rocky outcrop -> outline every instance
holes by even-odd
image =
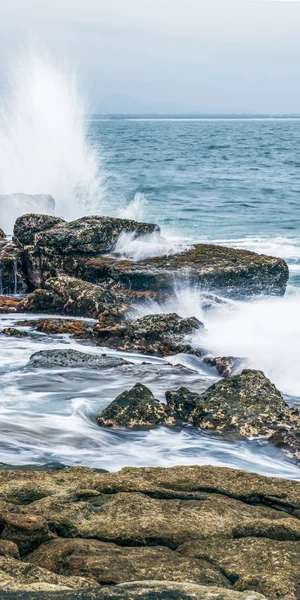
[[[34,239],[36,234],[45,230],[48,230],[57,225],[62,225],[66,222],[61,218],[47,215],[30,213],[31,214],[25,214],[17,219],[14,226],[13,237],[15,243],[20,246],[26,246],[34,243]]]
[[[300,410],[288,406],[275,386],[260,371],[245,369],[241,374],[228,377],[212,385],[203,394],[198,394],[183,387],[175,391],[166,391],[166,405],[161,403],[160,421],[152,424],[161,424],[169,426],[179,426],[187,424],[221,434],[228,439],[239,439],[255,436],[263,437],[280,446],[296,459],[300,459]],[[138,406],[131,403],[131,399],[128,395],[124,394],[107,407],[97,421],[101,426],[145,426],[151,424],[151,414],[147,415],[147,405],[144,406],[144,411],[142,415],[137,412]],[[117,421],[119,401],[122,407],[122,422]],[[156,413],[160,407],[156,405]]]
[[[67,349],[65,350],[44,350],[34,353],[30,358],[29,363],[30,367],[43,368],[55,368],[59,367],[68,368],[79,368],[100,369],[111,368],[124,365],[129,365],[131,363],[118,356],[108,356],[105,354],[100,355],[96,354],[89,354],[71,349]]]
[[[265,597],[269,600],[298,600],[300,533],[300,483],[257,475],[235,470],[207,466],[201,467],[147,468],[126,468],[117,473],[101,473],[93,469],[76,467],[54,472],[0,470],[0,555],[2,544],[10,542],[10,548],[4,547],[7,557],[0,559],[1,589],[8,589],[8,581],[13,582],[13,590],[48,590],[51,582],[55,591],[95,586],[77,594],[76,598],[128,598],[123,590],[131,590],[129,598],[196,599],[252,600]],[[23,556],[22,562],[18,558],[18,552]]]
[[[4,240],[6,237],[6,236],[3,230],[0,228],[0,240]]]
[[[97,281],[109,276],[136,290],[150,289],[161,292],[172,289],[174,284],[174,278],[194,284],[234,297],[245,297],[262,293],[284,295],[289,274],[287,265],[284,260],[248,251],[207,244],[197,244],[185,252],[168,256],[150,258],[134,262],[116,257],[105,257],[90,258],[81,265],[81,277]]]
[[[121,427],[154,426],[164,424],[167,418],[167,408],[162,403],[155,399],[151,391],[144,385],[137,383],[130,391],[126,391],[121,394],[104,410],[102,414],[97,420],[99,425],[107,427],[114,426]]]
[[[112,326],[105,327],[101,321],[93,327],[93,338],[97,343],[121,350],[133,350],[147,354],[162,356],[172,355],[181,352],[190,352],[194,350],[191,347],[184,339],[193,333],[197,330],[204,328],[203,323],[194,317],[184,319],[180,317],[175,313],[169,314],[154,314],[143,317],[134,321],[124,321],[119,324]]]
[[[0,314],[6,314],[20,312],[23,310],[23,301],[21,298],[17,298],[2,296],[0,296]]]

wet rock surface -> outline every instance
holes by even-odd
[[[24,310],[30,312],[42,312],[66,314],[96,318],[102,312],[116,305],[117,301],[120,306],[122,296],[112,291],[107,284],[95,285],[89,283],[78,279],[66,276],[59,276],[59,277],[48,280],[44,289],[38,289],[28,295],[24,301],[23,306]]]
[[[168,290],[172,288],[175,277],[184,281],[188,279],[190,283],[199,285],[225,293],[229,296],[247,296],[264,293],[279,295],[284,295],[288,278],[288,268],[284,260],[254,253],[249,251],[208,244],[197,244],[187,251],[169,256],[158,257],[141,260],[136,262],[112,257],[101,257],[94,260],[93,264],[95,277],[112,277],[135,289]]]
[[[183,387],[175,391],[166,391],[166,405],[156,401],[155,410],[160,416],[160,422],[151,422],[152,412],[147,403],[143,404],[143,414],[139,412],[139,405],[132,401],[132,397],[127,392],[121,395],[107,407],[96,421],[103,426],[125,426],[130,427],[138,425],[161,424],[169,426],[180,426],[184,424],[189,424],[202,429],[210,430],[223,435],[228,439],[241,439],[246,437],[257,436],[263,437],[280,446],[296,459],[300,457],[300,410],[288,406],[275,386],[264,375],[261,371],[246,369],[241,374],[228,377],[212,385],[202,394],[195,393]],[[159,403],[162,408],[159,412]]]
[[[34,243],[34,239],[36,234],[45,230],[51,229],[53,227],[57,225],[62,225],[65,223],[64,219],[58,217],[33,213],[29,213],[22,216],[17,219],[14,226],[13,237],[16,244],[20,246],[25,246],[30,245]]]
[[[159,401],[155,399],[151,391],[144,385],[138,383],[129,391],[125,391],[121,394],[104,410],[102,414],[97,420],[98,424],[105,427],[116,426],[124,427],[153,426],[165,424],[167,417],[167,407]]]
[[[76,368],[81,368],[100,369],[111,368],[119,366],[132,364],[121,357],[95,354],[90,354],[71,349],[67,349],[65,350],[44,350],[34,353],[30,358],[29,364],[31,367],[42,368],[53,368],[57,367]]]
[[[74,467],[54,472],[0,470],[0,557],[1,589],[19,590],[17,598],[25,598],[21,591],[32,593],[52,590],[55,597],[59,598],[59,591],[77,589],[79,596],[70,591],[69,598],[128,597],[120,594],[127,588],[118,588],[116,584],[128,584],[129,598],[189,598],[253,600],[258,598],[298,600],[300,533],[300,483],[222,468],[204,467],[144,468],[126,468],[117,473],[103,473],[87,468]],[[2,546],[7,555],[1,557]]]
[[[21,294],[26,293],[28,289],[27,280],[23,267],[23,253],[13,242],[6,242],[0,245],[0,268],[1,272],[0,281],[0,294],[4,295],[20,293]]]
[[[143,235],[149,234],[160,230],[157,225],[146,223],[141,223],[132,220],[108,217],[96,216],[84,217],[71,222],[62,224],[41,233],[35,238],[35,244],[38,248],[42,248],[51,253],[52,252],[62,254],[99,254],[111,251],[121,232],[135,232],[137,237]]]
[[[122,350],[133,350],[147,354],[154,354],[160,356],[165,356],[183,352],[192,352],[192,347],[185,341],[185,337],[190,335],[196,331],[204,328],[204,324],[194,317],[184,319],[180,317],[175,313],[169,314],[154,314],[143,317],[134,321],[126,321],[111,327],[104,327],[101,321],[93,328],[93,338],[97,343]]]

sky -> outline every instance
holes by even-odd
[[[47,50],[58,61],[68,58],[77,68],[81,86],[94,112],[169,113],[193,112],[208,113],[300,113],[300,0],[0,0],[0,89],[4,84],[8,66],[13,57],[31,44],[39,51]]]

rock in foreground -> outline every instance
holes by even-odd
[[[39,368],[55,368],[59,367],[68,368],[83,368],[100,369],[111,368],[124,365],[129,365],[131,363],[118,356],[111,356],[95,354],[89,354],[71,349],[64,350],[45,350],[36,352],[30,357],[29,366]]]
[[[65,590],[54,593],[48,592],[32,592],[31,594],[19,592],[16,597],[15,593],[3,593],[3,600],[108,600],[133,600],[137,599],[144,600],[267,600],[267,598],[259,593],[237,592],[229,589],[211,586],[206,586],[188,583],[179,583],[164,581],[141,581],[141,582],[121,584],[116,586],[106,586],[74,592]]]
[[[94,600],[104,598],[144,598],[154,599],[261,600],[298,600],[300,533],[300,483],[261,476],[236,470],[207,467],[143,468],[126,468],[117,473],[100,473],[93,469],[76,467],[52,473],[37,471],[0,471],[0,515],[1,523],[0,550],[11,553],[0,560],[2,589],[9,589],[9,581],[13,590],[39,591],[41,600],[43,590],[54,590],[54,598]],[[13,598],[26,598],[19,593]],[[78,589],[78,593],[71,592],[69,588]],[[18,552],[24,558],[20,562]]]

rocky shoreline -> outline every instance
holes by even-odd
[[[89,468],[74,467],[54,472],[0,470],[0,516],[1,526],[0,549],[0,594],[5,599],[5,591],[18,592],[18,598],[132,598],[166,598],[236,600],[282,599],[295,600],[299,598],[300,504],[300,483],[261,476],[225,468],[207,467],[143,468],[126,468],[116,473],[103,473]]]
[[[87,468],[72,467],[57,472],[0,470],[0,597],[48,600],[55,598],[90,600],[112,598],[233,600],[299,600],[300,483],[213,467],[193,467],[124,469],[118,473],[103,473]],[[228,440],[259,437],[282,448],[295,461],[300,461],[300,410],[289,406],[274,385],[261,371],[243,368],[243,357],[209,356],[194,338],[205,331],[205,324],[193,316],[185,318],[175,313],[148,315],[133,319],[132,308],[150,299],[164,301],[171,292],[175,280],[199,286],[207,293],[206,311],[216,302],[223,302],[215,294],[221,293],[223,298],[248,298],[259,294],[284,295],[288,279],[288,267],[282,259],[208,244],[197,244],[176,254],[139,260],[130,260],[114,252],[119,236],[123,232],[141,238],[160,233],[157,225],[104,217],[86,217],[70,223],[52,216],[28,214],[17,219],[12,241],[7,240],[0,229],[0,313],[47,313],[61,316],[26,320],[24,314],[14,327],[3,328],[0,334],[20,338],[28,335],[28,329],[51,335],[68,334],[79,340],[114,350],[164,358],[179,354],[191,354],[220,379],[203,393],[184,388],[165,390],[165,402],[158,401],[144,384],[137,381],[132,389],[124,391],[95,418],[99,427],[192,427],[213,432]],[[115,369],[116,377],[119,369],[132,363],[123,356],[91,354],[71,349],[34,352],[29,361],[30,368],[58,368]]]

